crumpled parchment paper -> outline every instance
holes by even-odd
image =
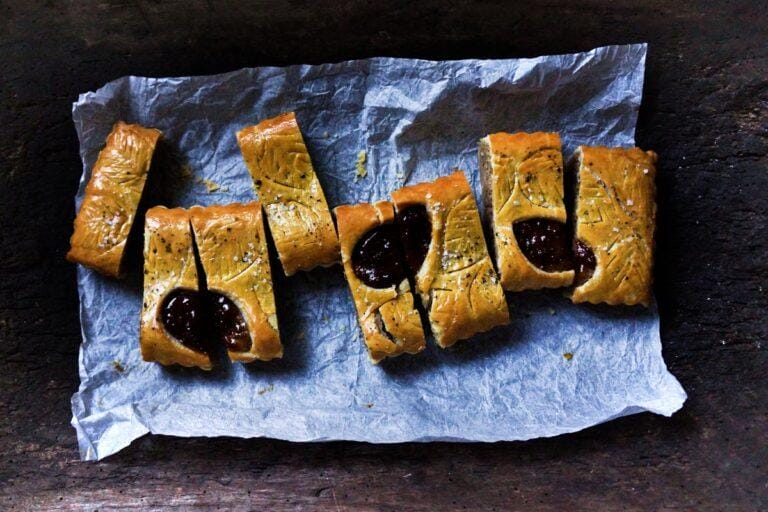
[[[138,340],[142,263],[137,259],[127,280],[117,282],[80,267],[78,273],[83,340],[79,360],[81,387],[71,400],[81,457],[92,461],[113,454],[147,432],[180,436],[270,437],[294,441],[356,440],[369,442],[522,440],[571,432],[641,410],[670,415],[679,409],[687,396],[662,359],[657,310],[574,306],[558,291],[509,294],[512,324],[459,344],[455,350],[440,350],[432,343],[420,356],[405,356],[374,366],[368,361],[341,266],[285,278],[273,263],[284,360],[231,366],[209,373],[142,362]],[[439,61],[375,58],[330,64],[253,68],[212,76],[165,78],[123,77],[80,97],[72,108],[84,170],[77,198],[78,207],[91,169],[114,121],[123,120],[161,129],[181,171],[160,177],[166,206],[183,206],[253,200],[255,195],[236,142],[236,130],[285,111],[295,111],[330,205],[384,199],[397,187],[446,175],[454,166],[465,170],[480,200],[476,140],[493,131],[560,131],[568,157],[577,144],[632,145],[643,81],[646,44],[599,48],[585,53],[524,59]],[[359,152],[365,151],[367,177],[355,177]]]

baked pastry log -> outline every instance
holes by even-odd
[[[254,181],[254,185],[265,210],[271,232],[284,272],[288,276],[302,270],[309,270],[317,266],[331,266],[339,261],[339,244],[331,215],[322,189],[314,170],[294,114],[290,112],[243,129],[236,134],[247,167]]]
[[[570,249],[570,239],[566,225],[567,216],[563,198],[563,165],[560,136],[555,133],[498,133],[489,135],[479,142],[479,166],[483,184],[484,202],[493,226],[496,260],[502,286],[505,290],[518,291],[529,289],[556,288],[570,285],[574,277]]]
[[[630,149],[580,146],[575,154],[577,186],[575,197],[576,223],[574,241],[574,256],[576,268],[575,288],[572,293],[572,302],[583,302],[633,305],[638,304],[648,305],[651,300],[653,253],[656,208],[655,199],[655,180],[657,155],[651,151],[645,152],[638,148]]]
[[[180,208],[168,209],[161,206],[149,209],[146,214],[144,234],[144,290],[140,326],[140,344],[142,356],[145,361],[155,361],[165,365],[178,364],[184,366],[195,366],[208,370],[213,367],[207,349],[210,345],[206,337],[206,328],[204,320],[204,298],[199,290],[189,211]]]
[[[71,262],[81,264],[109,276],[118,277],[122,275],[121,265],[126,243],[136,215],[157,141],[161,136],[161,132],[154,129],[118,122],[114,126],[93,168],[80,209],[74,222],[74,231],[70,241],[71,247],[66,257]]]
[[[475,334],[509,322],[509,314],[504,295],[487,250],[478,209],[470,187],[462,171],[457,172],[429,183],[423,183],[403,188],[392,193],[406,259],[415,276],[416,288],[428,313],[432,331],[439,346],[446,347]]]
[[[257,359],[265,361],[281,357],[283,352],[280,342],[271,274],[260,202],[253,202],[248,204],[231,204],[223,206],[194,207],[190,209],[192,227],[200,260],[206,276],[208,311],[218,337],[226,346],[229,358],[234,361],[249,362]]]
[[[425,337],[419,313],[416,309],[408,280],[406,266],[397,228],[394,224],[395,217],[392,203],[385,201],[372,204],[343,205],[334,209],[338,226],[343,266],[357,312],[358,319],[371,360],[376,363],[387,357],[393,357],[404,353],[415,354],[425,349]]]

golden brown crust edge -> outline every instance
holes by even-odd
[[[341,248],[342,264],[357,312],[357,316],[371,360],[376,363],[387,357],[394,357],[404,353],[415,354],[423,350],[426,346],[424,333],[419,314],[415,308],[413,296],[407,279],[398,285],[380,289],[370,287],[358,279],[354,272],[351,259],[354,248],[360,238],[374,228],[394,221],[393,205],[385,200],[372,204],[343,205],[334,209],[338,228]],[[386,328],[394,340],[387,336],[382,327]]]
[[[487,249],[477,205],[470,187],[462,171],[458,171],[431,182],[405,187],[392,193],[393,204],[398,212],[412,205],[424,205],[431,220],[432,232],[430,246],[421,268],[415,278],[417,289],[427,310],[433,334],[438,345],[444,348],[479,333],[509,323],[509,313],[506,301]]]
[[[108,276],[120,277],[124,250],[141,198],[154,151],[161,132],[155,129],[128,124],[119,121],[114,126],[93,168],[80,209],[74,222],[74,230],[70,240],[70,249],[66,256],[70,262],[81,264]]]
[[[280,341],[269,259],[262,217],[261,205],[258,201],[246,204],[237,203],[204,207],[195,206],[190,209],[191,222],[200,260],[206,275],[208,289],[225,295],[237,305],[246,320],[251,339],[251,349],[243,352],[227,350],[230,360],[247,363],[256,360],[266,361],[283,356],[283,349]]]
[[[480,140],[479,147],[479,161],[486,206],[493,229],[496,261],[502,286],[505,290],[516,291],[546,288],[557,288],[570,285],[574,277],[574,270],[547,272],[533,265],[521,251],[513,231],[514,223],[528,219],[543,218],[565,223],[567,218],[563,197],[563,164],[560,138],[558,134],[545,132],[525,133],[494,133]]]
[[[576,196],[576,237],[592,249],[596,260],[595,272],[589,280],[574,289],[571,297],[573,302],[606,303],[612,305],[649,305],[652,298],[652,278],[656,208],[655,197],[656,193],[655,180],[657,155],[651,151],[644,151],[638,148],[613,148],[580,146],[577,151],[578,190]]]
[[[189,212],[181,208],[168,209],[161,206],[148,209],[146,216],[144,234],[144,284],[143,301],[140,322],[140,346],[143,359],[149,362],[153,361],[165,365],[177,364],[189,367],[195,366],[209,371],[212,367],[210,357],[206,354],[188,348],[168,334],[161,323],[160,309],[167,294],[178,288],[198,291],[198,279],[194,254]]]
[[[294,113],[290,112],[240,130],[237,134],[237,139],[247,167],[253,179],[256,190],[265,211],[275,245],[285,274],[289,276],[299,271],[312,269],[318,266],[331,266],[339,262],[339,243],[329,208],[323,191],[313,167]]]

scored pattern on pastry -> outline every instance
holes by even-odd
[[[178,364],[184,366],[195,366],[208,370],[213,367],[207,351],[209,345],[203,320],[204,303],[200,293],[192,237],[189,212],[181,208],[168,209],[161,206],[147,210],[144,233],[144,290],[140,324],[140,344],[142,356],[145,361],[155,361],[165,365]]]
[[[498,133],[490,135],[480,141],[479,154],[481,177],[483,182],[484,202],[493,226],[496,259],[502,286],[505,290],[518,291],[529,289],[554,288],[570,285],[574,278],[566,225],[567,216],[563,198],[563,164],[559,134],[537,132],[533,133]]]
[[[463,172],[458,171],[429,183],[423,183],[403,188],[392,193],[400,229],[409,230],[406,218],[414,208],[424,208],[430,225],[428,247],[422,263],[414,269],[416,288],[428,313],[431,327],[437,343],[442,347],[448,347],[475,334],[509,322],[509,314],[503,291],[487,250],[478,209],[474,197]],[[418,242],[405,237],[404,244],[406,252],[418,246]]]
[[[407,276],[398,232],[394,223],[395,217],[392,204],[386,200],[373,204],[341,205],[334,210],[338,226],[343,268],[357,312],[358,319],[371,360],[376,363],[387,357],[393,357],[404,353],[415,354],[425,349],[425,337],[419,314],[415,307]]]
[[[157,142],[161,135],[160,131],[117,121],[108,137],[104,148],[100,152],[85,191],[85,195],[74,223],[74,232],[70,241],[71,247],[67,255],[68,260],[94,269],[108,276],[119,277],[123,274],[121,267],[126,243],[132,228]]]
[[[200,260],[206,276],[208,302],[215,329],[227,349],[228,355],[232,361],[250,362],[256,359],[265,361],[281,357],[283,352],[280,342],[270,266],[260,202],[253,202],[248,204],[231,204],[224,206],[193,207],[190,211],[193,230]]]
[[[653,251],[656,208],[655,195],[656,154],[650,151],[645,152],[637,148],[613,148],[580,146],[577,151],[576,229],[575,234],[577,275],[572,297],[573,302],[583,302],[633,305],[638,304],[649,305],[651,298]]]
[[[260,200],[264,207],[271,232],[285,274],[289,276],[301,270],[309,270],[317,266],[331,266],[339,261],[339,244],[331,215],[321,186],[315,173],[294,113],[290,112],[243,129],[237,135],[241,151]]]

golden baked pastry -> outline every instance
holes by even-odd
[[[576,167],[577,189],[575,197],[576,223],[574,241],[574,256],[576,267],[575,288],[572,293],[572,302],[583,302],[633,305],[638,304],[648,305],[651,301],[652,273],[656,206],[655,201],[655,180],[657,155],[651,151],[645,152],[638,148],[631,149],[581,146],[576,153]]]
[[[518,291],[529,289],[554,288],[571,285],[574,277],[568,232],[566,225],[567,216],[563,198],[563,165],[560,136],[555,133],[498,133],[489,135],[479,142],[479,166],[483,184],[484,200],[493,227],[496,259],[502,287],[507,290]]]
[[[211,343],[207,339],[204,318],[204,299],[199,290],[189,211],[180,208],[168,209],[161,206],[149,209],[146,214],[144,234],[144,291],[140,325],[140,344],[142,356],[145,361],[155,361],[165,365],[178,364],[184,366],[195,366],[208,370],[213,367],[208,352]]]
[[[122,275],[121,265],[126,243],[137,212],[156,144],[161,135],[159,130],[118,122],[114,126],[93,168],[80,209],[74,222],[74,231],[70,241],[71,247],[66,257],[69,261],[89,267],[109,276],[118,277]]]
[[[358,319],[371,360],[376,363],[387,357],[393,357],[404,353],[415,354],[425,349],[425,337],[419,314],[414,305],[398,231],[394,223],[395,217],[392,203],[385,201],[372,204],[343,205],[334,209],[338,227],[343,267],[357,311]]]
[[[428,313],[432,331],[440,347],[448,347],[475,334],[509,322],[509,314],[504,295],[487,250],[478,209],[471,189],[462,171],[457,172],[429,183],[423,183],[403,188],[392,193],[406,259],[415,277],[416,288]]]
[[[282,346],[280,342],[270,268],[260,202],[254,202],[247,204],[230,204],[225,206],[191,207],[190,212],[195,242],[206,279],[208,312],[217,335],[226,347],[229,358],[234,361],[249,362],[257,359],[266,361],[282,356]]]
[[[294,114],[290,112],[243,129],[236,134],[247,167],[254,181],[255,188],[264,207],[271,232],[284,272],[288,276],[302,270],[309,270],[317,266],[331,266],[339,261],[339,244],[331,215],[322,189],[314,170]]]

